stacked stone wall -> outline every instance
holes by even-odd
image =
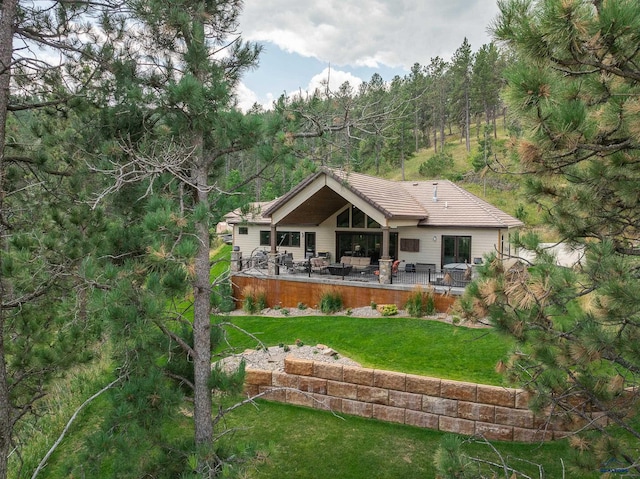
[[[584,425],[574,421],[568,423],[552,422],[545,416],[538,416],[528,409],[529,395],[523,390],[426,377],[415,375],[290,358],[285,358],[285,372],[246,369],[245,387],[248,394],[253,396],[262,393],[269,400],[391,422],[465,435],[481,435],[490,440],[525,442],[540,442],[565,437],[571,430]]]

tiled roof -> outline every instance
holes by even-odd
[[[351,173],[324,167],[304,180],[284,196],[273,201],[259,204],[261,213],[243,217],[238,210],[226,216],[227,222],[237,223],[243,220],[253,223],[268,224],[270,215],[299,193],[319,176],[325,174],[333,178],[390,219],[415,219],[418,226],[505,228],[523,226],[522,222],[474,195],[448,180],[410,181],[394,181],[357,173]]]
[[[448,180],[410,181],[392,181],[357,173],[348,173],[337,170],[329,170],[330,173],[344,180],[352,189],[357,191],[375,207],[388,213],[386,217],[401,218],[416,218],[420,220],[418,224],[424,226],[477,227],[490,227],[505,228],[523,226],[522,222]],[[435,189],[437,201],[433,201]]]
[[[429,212],[427,219],[419,221],[419,225],[428,226],[473,227],[490,227],[505,228],[523,226],[522,222],[448,180],[432,180],[434,181],[404,182],[399,182],[403,189]],[[434,196],[438,200],[434,202]]]
[[[327,169],[328,174],[332,175],[377,209],[385,213],[385,216],[392,218],[408,218],[422,219],[428,217],[428,212],[413,196],[404,194],[400,187],[401,183],[358,173],[349,173],[339,170]]]

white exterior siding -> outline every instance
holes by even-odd
[[[398,229],[399,237],[399,245],[401,239],[418,239],[420,243],[419,246],[420,252],[412,252],[402,251],[399,247],[399,259],[409,263],[428,263],[435,264],[438,270],[442,267],[441,261],[442,247],[442,236],[471,236],[471,258],[481,258],[490,253],[495,251],[499,246],[500,230],[494,229],[468,228],[470,229],[452,228],[423,228],[414,227],[410,228],[402,228]],[[505,242],[509,239],[505,236]]]
[[[239,247],[240,251],[243,252],[243,257],[248,257],[254,248],[258,247],[260,243],[259,234],[261,227],[257,225],[237,225],[233,225],[233,247]],[[245,235],[239,234],[239,228],[246,227],[249,232]]]
[[[442,236],[471,236],[471,258],[481,258],[493,252],[500,252],[504,246],[504,253],[509,253],[509,234],[508,230],[477,228],[429,228],[410,227],[404,228],[391,229],[391,233],[398,233],[398,258],[406,263],[428,263],[435,264],[437,269],[441,269]],[[332,262],[340,259],[335,257],[336,213],[329,218],[319,226],[300,226],[290,225],[279,227],[278,231],[301,232],[300,247],[281,247],[278,251],[292,253],[295,261],[304,259],[305,234],[316,233],[316,253],[323,252],[330,252]],[[233,245],[239,247],[245,258],[250,256],[255,249],[269,251],[270,247],[266,245],[260,245],[260,231],[270,231],[270,225],[250,225],[241,225],[247,228],[249,234],[243,235],[239,234],[239,225],[234,225],[233,232]],[[419,252],[402,251],[400,247],[400,239],[419,239]],[[379,229],[353,229],[341,228],[337,231],[360,232],[379,232]]]

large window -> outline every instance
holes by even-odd
[[[381,228],[380,224],[370,217],[357,207],[352,205],[350,208],[346,208],[345,210],[338,214],[336,224],[337,228],[360,228],[377,229]]]
[[[342,256],[358,256],[371,258],[371,264],[377,264],[381,256],[382,233],[366,232],[359,233],[343,232],[336,232],[336,258],[338,262]],[[398,233],[390,233],[389,255],[393,258],[397,258],[398,250]]]
[[[451,263],[471,263],[471,236],[442,236],[442,266]]]
[[[300,232],[295,232],[277,231],[277,238],[276,247],[299,247],[301,243],[300,240]],[[260,246],[270,246],[270,231],[260,231]]]

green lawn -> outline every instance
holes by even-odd
[[[328,412],[275,403],[259,402],[256,407],[249,406],[235,411],[227,418],[226,426],[240,428],[229,440],[254,458],[243,466],[244,472],[237,477],[270,479],[293,478],[320,478],[363,479],[384,478],[423,479],[436,477],[433,456],[444,434],[440,432],[349,416],[339,417]],[[519,477],[543,477],[547,478],[576,477],[569,474],[563,477],[561,460],[566,464],[571,453],[566,441],[543,444],[492,443],[493,448],[486,444],[474,442],[464,447],[463,451],[466,455],[497,463],[501,461],[496,451],[514,468],[527,474]],[[485,473],[484,477],[505,477],[502,469],[496,469],[498,476]],[[591,476],[579,475],[583,478],[598,477],[595,473]]]
[[[230,413],[224,426],[240,428],[230,440],[253,458],[240,477],[250,478],[317,477],[364,478],[426,478],[437,477],[432,457],[444,434],[436,431],[348,416],[341,417],[328,412],[263,401],[258,401],[257,407],[247,406]],[[241,316],[231,318],[234,324],[255,335],[268,346],[281,343],[292,344],[298,339],[308,344],[324,343],[367,367],[490,384],[502,385],[502,379],[494,370],[496,362],[505,357],[510,346],[506,340],[491,330],[459,327],[439,322],[412,318],[365,318],[322,316],[273,318],[269,317]],[[493,462],[500,462],[500,456],[512,467],[532,477],[563,477],[562,462],[568,463],[571,452],[566,441],[538,444],[493,443],[492,446],[472,441],[464,447],[464,454]],[[255,346],[255,341],[236,331],[229,330],[229,341],[240,349]]]
[[[269,347],[281,343],[292,344],[299,338],[304,344],[313,345],[320,343],[327,344],[338,352],[358,362],[365,367],[496,385],[502,385],[502,378],[494,370],[498,361],[504,359],[511,344],[490,329],[472,329],[424,319],[384,317],[380,318],[364,318],[332,316],[286,317],[280,318],[245,316],[238,316],[231,319],[235,325],[255,335]],[[255,341],[229,328],[230,343],[241,349],[255,347]]]

